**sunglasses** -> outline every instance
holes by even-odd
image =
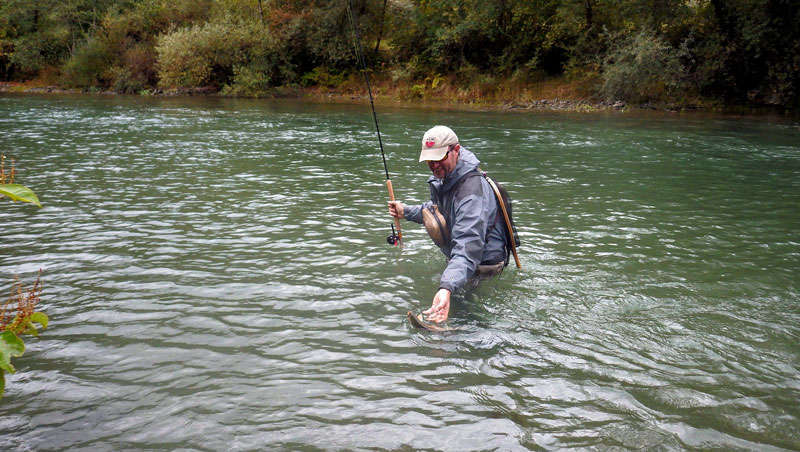
[[[448,149],[444,156],[439,160],[429,160],[428,163],[430,165],[439,165],[443,163],[448,157],[449,153],[453,150],[454,150],[457,145],[451,145],[447,147],[449,148]]]

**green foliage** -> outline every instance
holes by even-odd
[[[102,12],[113,4],[113,0],[7,0],[0,3],[0,43],[8,57],[5,69],[7,76],[28,77],[59,66],[68,59],[74,45],[84,39],[86,32],[94,26]]]
[[[418,87],[429,74],[445,74],[458,89],[472,89],[486,84],[487,77],[529,84],[565,74],[568,81],[597,82],[599,96],[625,98],[634,102],[686,93],[734,102],[764,103],[798,107],[800,99],[800,2],[789,0],[414,0],[404,1],[352,0],[368,67],[407,84],[415,95],[425,97],[432,87]],[[152,92],[156,86],[176,88],[212,85],[231,95],[256,95],[280,86],[310,85],[337,86],[341,75],[357,71],[347,0],[5,0],[0,3],[0,79],[24,78],[59,68],[65,85],[125,92]]]
[[[725,99],[729,102],[745,102],[778,104],[793,106],[800,104],[798,85],[800,78],[800,2],[787,0],[748,0],[724,1],[715,0],[698,10],[692,21],[686,47],[692,58],[691,71],[700,88],[708,95]]]
[[[5,196],[9,198],[13,201],[19,201],[32,203],[40,207],[42,207],[35,193],[30,189],[22,185],[15,183],[16,169],[12,158],[10,168],[7,168],[5,154],[0,154],[0,196]]]
[[[268,94],[271,84],[271,80],[267,72],[256,67],[250,66],[235,66],[233,69],[234,74],[232,83],[223,87],[221,94],[229,96],[254,97],[262,97]]]
[[[117,93],[130,94],[138,93],[147,88],[147,80],[141,73],[133,73],[129,67],[113,66],[105,71],[103,75],[107,76],[112,90]]]
[[[158,36],[173,27],[189,24],[206,18],[210,7],[210,1],[179,0],[175,1],[159,0],[144,0],[136,2],[128,9],[109,8],[97,21],[97,25],[82,39],[76,42],[70,57],[63,67],[62,83],[67,86],[80,87],[99,87],[110,88],[117,92],[126,93],[135,93],[155,85],[157,81],[155,42]]]
[[[661,39],[646,31],[631,36],[622,36],[616,39],[611,51],[606,56],[602,69],[602,86],[599,91],[606,100],[623,100],[631,102],[644,102],[662,99],[682,87],[681,78],[684,71],[680,61],[678,51]]]
[[[296,24],[298,28],[295,32],[303,33],[305,50],[311,58],[309,63],[336,68],[342,68],[354,62],[354,54],[351,27],[347,18],[346,1],[328,1],[320,2],[320,6],[311,11],[307,20]],[[360,9],[358,18],[359,26],[362,27],[370,22],[370,18],[367,14],[368,10],[364,7]],[[369,37],[369,33],[362,33],[362,38]]]
[[[321,86],[331,88],[341,85],[346,79],[345,75],[341,73],[336,74],[332,74],[327,67],[323,66],[314,68],[311,72],[304,74],[300,81],[303,86]]]
[[[13,374],[16,370],[11,363],[11,358],[22,356],[25,350],[24,343],[14,331],[5,331],[0,334],[0,375],[4,370]],[[0,387],[0,394],[2,394],[3,387]]]
[[[37,323],[43,329],[47,328],[49,320],[46,314],[34,311],[39,301],[42,288],[40,278],[37,279],[33,287],[29,290],[23,291],[20,284],[16,283],[12,288],[10,297],[6,303],[0,306],[0,397],[2,397],[5,387],[5,372],[13,373],[17,371],[11,363],[11,358],[18,357],[24,353],[25,347],[23,341],[19,336],[27,334],[29,335],[38,336]],[[12,319],[8,312],[16,313]]]
[[[226,17],[221,20],[175,30],[158,38],[157,48],[160,85],[165,88],[198,87],[208,85],[222,86],[230,82],[234,77],[234,68],[238,68],[240,84],[246,79],[253,80],[253,75],[260,71],[255,67],[243,68],[247,67],[249,53],[251,49],[259,49],[266,38],[262,28],[253,24],[242,23],[232,18]],[[266,58],[270,51],[261,49],[262,58]]]
[[[410,92],[411,96],[417,98],[425,98],[426,86],[424,83],[419,83],[421,84],[416,84],[412,85]]]
[[[13,42],[14,50],[9,59],[10,64],[14,65],[21,74],[26,75],[34,75],[52,65],[58,64],[68,49],[68,42],[61,37],[50,33],[34,33],[15,39]]]
[[[25,350],[24,341],[18,336],[26,334],[38,337],[38,329],[35,324],[40,324],[42,329],[46,329],[49,321],[47,315],[41,312],[35,312],[28,316],[24,316],[19,313],[12,323],[0,335],[0,398],[4,394],[5,386],[5,372],[15,373],[16,369],[11,362],[11,358],[22,356]]]
[[[156,61],[156,53],[152,42],[126,43],[124,50],[114,59],[114,65],[102,73],[107,85],[113,90],[120,93],[136,93],[153,85],[157,82]]]
[[[211,17],[231,16],[247,22],[253,22],[264,23],[266,19],[266,15],[268,4],[272,2],[268,0],[215,0],[212,6]]]
[[[3,195],[9,198],[13,201],[20,201],[34,204],[39,207],[42,207],[35,193],[30,189],[22,185],[16,184],[0,184],[0,195]]]
[[[16,335],[21,335],[26,334],[34,336],[38,336],[38,329],[36,326],[37,322],[43,329],[47,328],[49,321],[47,315],[41,312],[34,312],[28,313],[24,312],[20,312],[6,328],[4,332],[7,333],[12,333]]]
[[[426,77],[418,83],[412,85],[409,93],[412,98],[425,98],[436,91],[441,89],[443,84],[446,80],[445,77],[439,74],[433,74]]]
[[[107,71],[112,63],[114,56],[111,51],[105,43],[97,39],[92,38],[76,50],[65,64],[62,71],[62,82],[65,86],[72,87],[85,87],[102,85]]]
[[[158,54],[160,85],[167,88],[180,87],[200,87],[209,81],[213,65],[218,54],[224,58],[226,47],[226,31],[214,26],[196,25],[169,33],[160,37],[155,49]]]

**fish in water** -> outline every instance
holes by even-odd
[[[408,311],[407,316],[409,321],[414,327],[419,329],[423,329],[434,332],[451,332],[455,331],[454,329],[444,325],[440,325],[435,323],[426,321],[423,317],[421,313],[415,316],[412,311]]]

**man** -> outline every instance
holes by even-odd
[[[434,204],[443,217],[443,238],[437,244],[449,261],[441,277],[439,288],[433,299],[431,308],[423,312],[432,321],[439,323],[448,319],[451,294],[471,281],[475,282],[501,273],[508,260],[508,252],[506,248],[504,224],[498,212],[497,199],[490,185],[477,169],[479,162],[475,155],[460,145],[456,135],[449,127],[438,125],[424,133],[419,161],[425,161],[433,174],[428,180],[432,199],[420,205],[410,206],[398,201],[389,201],[389,215],[418,223],[423,223],[423,216],[431,217],[431,213],[435,214]]]

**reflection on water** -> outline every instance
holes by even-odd
[[[399,110],[379,111],[389,168],[399,200],[423,201],[427,169],[415,162],[419,137],[432,124],[447,123],[510,191],[523,242],[521,271],[510,266],[500,279],[455,297],[451,323],[459,332],[441,336],[411,329],[404,312],[428,307],[444,263],[422,228],[405,222],[403,251],[384,244],[390,229],[380,155],[367,108],[217,99],[166,99],[0,96],[3,153],[18,159],[18,180],[36,191],[45,207],[1,203],[0,278],[8,283],[16,273],[25,279],[44,269],[43,304],[53,323],[40,339],[30,339],[0,407],[0,448],[5,449],[284,449],[425,448],[429,449],[694,448],[745,449],[800,448],[800,401],[798,275],[800,268],[800,135],[796,124],[737,118],[530,115]]]

